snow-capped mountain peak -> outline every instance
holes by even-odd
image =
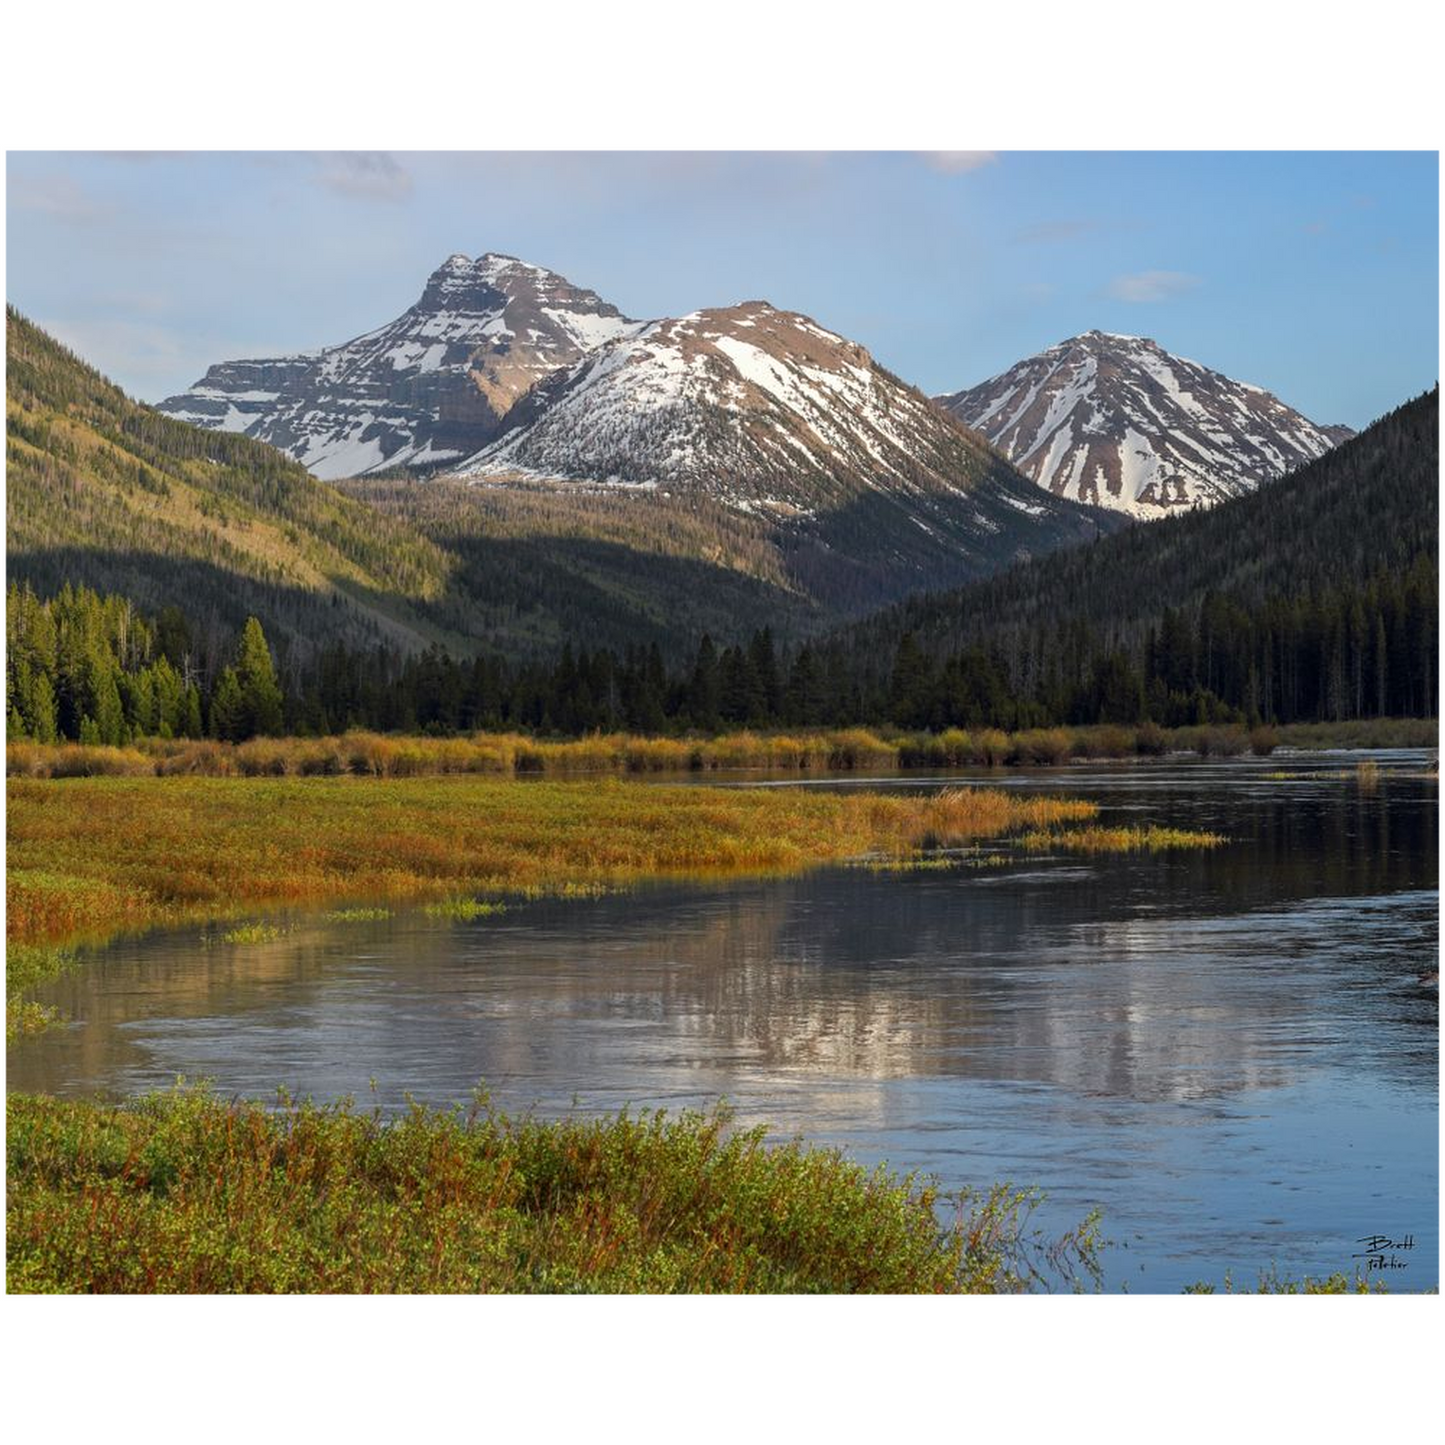
[[[1350,434],[1347,428],[1318,426],[1260,387],[1234,380],[1193,361],[1171,354],[1152,339],[1091,330],[1049,348],[975,387],[938,399],[959,418],[982,433],[1023,472],[1052,493],[1147,518],[1181,507],[1207,505],[1247,491],[1319,456]]]
[[[541,380],[572,365],[590,349],[640,328],[592,292],[574,286],[559,274],[508,255],[490,252],[473,259],[455,252],[430,274],[419,300],[396,320],[342,345],[300,355],[219,364],[188,391],[161,403],[160,409],[195,424],[246,433],[282,448],[323,479],[355,475],[399,464],[426,468],[464,458],[496,434],[512,407]]]
[[[911,489],[919,486],[921,455],[967,448],[966,434],[949,425],[926,399],[878,367],[866,350],[801,315],[758,300],[652,322],[637,332],[611,342],[541,388],[517,414],[516,424],[459,469],[466,475],[495,476],[521,472],[577,480],[624,480],[638,484],[703,486],[746,508],[793,509],[812,505],[834,490],[865,486]],[[936,479],[953,473],[935,457]]]
[[[657,321],[608,343],[535,389],[513,411],[503,432],[457,470],[479,483],[537,482],[561,489],[642,488],[666,494],[687,508],[693,499],[749,515],[784,547],[790,572],[843,608],[984,574],[1015,559],[1098,534],[1100,514],[1039,492],[973,432],[874,361],[866,349],[799,313],[754,300]]]

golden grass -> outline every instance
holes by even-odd
[[[953,789],[931,796],[654,786],[615,780],[526,782],[471,776],[432,778],[173,778],[11,779],[8,789],[7,937],[21,943],[97,937],[155,924],[234,916],[262,905],[428,900],[508,894],[593,895],[653,878],[787,872],[871,854],[887,856],[1092,818],[1095,805],[988,789]]]
[[[359,731],[319,738],[259,738],[237,745],[208,740],[141,739],[126,747],[10,742],[7,746],[7,774],[12,777],[53,777],[185,775],[258,777],[327,776],[419,777],[469,773],[501,775],[602,773],[625,774],[735,769],[793,771],[1000,766],[1059,766],[1076,759],[1129,758],[1190,750],[1206,755],[1268,754],[1282,741],[1298,746],[1434,744],[1433,720],[1404,723],[1383,720],[1366,733],[1363,724],[1320,725],[1308,733],[1227,726],[1193,727],[1166,731],[1153,725],[1033,729],[1009,734],[996,729],[925,734],[879,733],[863,727],[790,733],[741,731],[708,738],[644,737],[613,732],[569,740],[542,740],[515,733],[478,733],[448,738],[390,735]]]
[[[7,774],[12,777],[50,778],[177,775],[263,777],[341,776],[406,777],[482,774],[495,775],[605,773],[619,774],[739,769],[804,770],[897,767],[901,747],[861,728],[794,736],[740,732],[702,740],[605,734],[560,741],[539,740],[519,734],[479,733],[451,738],[394,736],[358,731],[325,738],[258,738],[235,745],[208,740],[144,739],[128,747],[13,742],[7,745]]]

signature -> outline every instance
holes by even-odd
[[[1353,1254],[1352,1258],[1365,1260],[1365,1271],[1407,1269],[1407,1261],[1401,1260],[1396,1252],[1407,1252],[1416,1248],[1413,1234],[1406,1233],[1400,1240],[1379,1234],[1362,1237],[1355,1241],[1363,1246],[1362,1250]]]

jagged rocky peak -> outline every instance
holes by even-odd
[[[545,333],[559,333],[580,345],[594,345],[631,325],[616,308],[603,301],[595,292],[575,286],[557,273],[509,255],[489,252],[472,260],[459,253],[451,256],[431,275],[415,310],[487,316],[505,312],[506,328],[493,328],[492,337],[510,331],[512,338],[526,338],[529,325]]]
[[[428,469],[464,458],[495,435],[518,400],[545,378],[576,363],[589,350],[640,328],[599,296],[556,273],[511,256],[488,252],[473,260],[457,252],[430,275],[419,300],[396,320],[343,344],[298,356],[220,363],[188,391],[161,403],[161,409],[196,424],[248,434],[282,448],[324,479],[355,475],[399,465]]]
[[[1049,492],[1145,518],[1160,516],[1173,509],[1213,503],[1249,491],[1313,459],[1353,433],[1346,427],[1318,426],[1268,392],[1171,353],[1149,338],[1092,330],[1054,345],[978,386],[938,398],[945,407],[989,439],[1013,464]]]

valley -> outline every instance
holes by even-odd
[[[1383,1187],[1421,1240],[1411,1290],[1435,1280],[1437,996],[1423,967],[1438,930],[1438,384],[1347,427],[1126,331],[1012,329],[1022,360],[954,392],[916,385],[982,351],[933,317],[978,279],[951,269],[903,322],[823,285],[812,300],[735,300],[689,250],[668,259],[667,315],[633,310],[520,255],[456,252],[400,290],[418,299],[387,322],[407,246],[346,299],[352,340],[197,363],[194,383],[148,406],[14,307],[7,308],[7,992],[10,1285],[13,1291],[830,1292],[1207,1291],[1257,1276],[1263,1292],[1369,1292],[1346,1247]],[[1110,283],[1107,300],[1150,305],[1187,273],[1149,272]]]

